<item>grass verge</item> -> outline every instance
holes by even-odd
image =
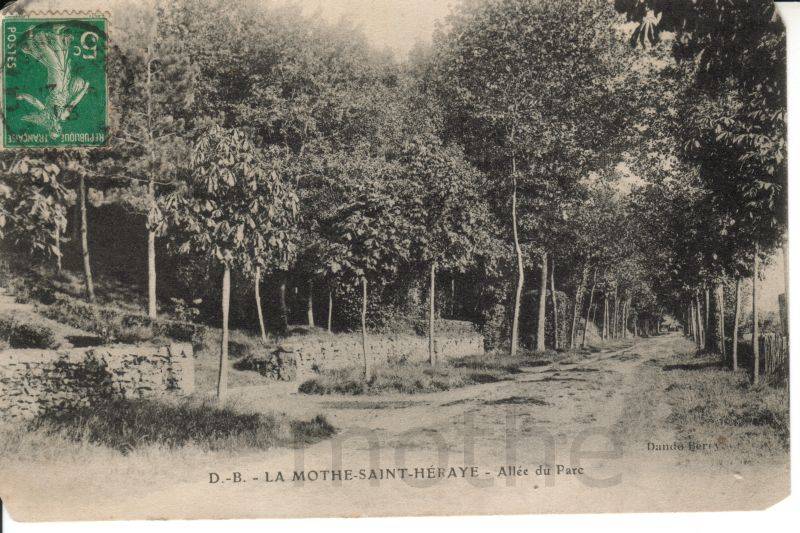
[[[636,378],[636,387],[626,402],[626,409],[618,423],[620,438],[627,442],[661,442],[702,443],[714,446],[713,453],[696,455],[690,454],[681,457],[685,462],[710,460],[714,463],[727,467],[750,464],[782,462],[788,458],[789,444],[789,395],[788,388],[763,384],[751,387],[747,371],[732,372],[715,354],[696,355],[692,349],[666,357],[656,357],[648,360],[641,366]]]
[[[260,450],[276,447],[295,447],[320,441],[333,435],[336,431],[323,416],[319,415],[307,421],[292,419],[284,415],[274,414],[240,413],[228,407],[217,407],[209,403],[187,399],[174,403],[164,403],[152,400],[123,400],[119,399],[88,407],[78,407],[43,413],[28,423],[5,428],[0,434],[0,455],[4,457],[45,453],[52,457],[54,450],[42,450],[41,446],[56,447],[61,443],[69,443],[79,448],[102,447],[124,454],[147,448],[170,450],[188,447],[205,451],[223,451],[238,452],[250,449]]]
[[[761,457],[773,457],[789,452],[789,397],[787,388],[766,385],[750,386],[748,373],[731,371],[717,366],[707,366],[697,370],[683,370],[671,372],[666,390],[673,407],[668,419],[682,439],[698,442],[715,442],[730,448],[746,463]]]
[[[435,368],[424,362],[405,362],[380,365],[375,368],[373,377],[369,381],[364,380],[363,370],[359,368],[324,370],[314,377],[303,382],[298,389],[303,394],[339,394],[356,395],[390,393],[414,394],[444,391],[471,385],[496,382],[509,379],[515,374],[521,372],[521,367],[526,363],[526,359],[487,355],[467,357],[462,359],[439,363]]]

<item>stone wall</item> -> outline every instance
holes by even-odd
[[[194,359],[191,344],[173,344],[168,346],[154,347],[119,345],[90,348],[76,348],[60,351],[36,349],[16,349],[0,351],[0,418],[32,418],[43,409],[86,404],[95,399],[101,400],[109,395],[128,398],[139,398],[165,394],[188,394],[194,391]]]
[[[291,338],[284,342],[273,356],[273,360],[277,359],[280,366],[287,367],[280,374],[281,379],[295,379],[302,380],[322,369],[338,369],[363,365],[362,342],[360,334],[339,334],[327,336],[314,336]],[[429,360],[427,337],[410,334],[367,334],[366,351],[374,365],[405,360],[415,362]],[[435,349],[438,360],[443,361],[467,356],[484,354],[484,338],[479,334],[473,331],[456,335],[444,334],[435,338]]]

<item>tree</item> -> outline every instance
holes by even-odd
[[[114,66],[121,101],[118,120],[117,153],[123,156],[109,165],[116,174],[122,174],[127,179],[134,177],[130,188],[142,193],[144,206],[135,200],[134,207],[141,208],[146,216],[147,246],[148,314],[152,320],[157,317],[156,237],[165,230],[163,217],[159,204],[160,188],[172,181],[179,166],[189,155],[186,120],[194,103],[194,86],[198,70],[191,60],[177,28],[180,11],[174,6],[165,6],[157,1],[153,16],[140,12],[141,21],[130,21],[147,26],[140,31],[127,34],[127,39],[114,49]],[[143,191],[139,179],[146,184]],[[144,43],[140,43],[141,35],[145,36]]]
[[[217,398],[223,401],[227,393],[228,325],[230,302],[230,272],[233,267],[253,267],[274,254],[285,260],[293,251],[290,235],[285,225],[297,212],[297,199],[290,187],[281,181],[280,175],[264,161],[252,142],[242,130],[224,128],[214,125],[201,135],[192,154],[187,187],[171,194],[166,204],[173,223],[180,232],[178,236],[180,253],[202,252],[208,255],[223,267],[222,292],[222,334],[217,391]]]
[[[405,204],[404,216],[409,220],[409,224],[419,229],[413,233],[412,246],[412,257],[429,271],[429,287],[428,340],[429,360],[432,365],[436,365],[435,342],[435,290],[437,269],[453,272],[464,272],[478,252],[486,243],[489,213],[481,191],[482,175],[466,161],[460,148],[456,146],[443,146],[438,138],[430,134],[413,138],[406,144],[398,160],[403,170],[403,175],[397,183],[402,187],[402,200]]]
[[[25,156],[13,162],[7,171],[8,181],[0,190],[3,200],[0,222],[0,227],[5,230],[0,235],[12,239],[16,245],[22,245],[34,256],[55,258],[57,272],[61,272],[62,244],[67,224],[67,205],[74,200],[74,194],[63,185],[60,178],[61,170],[57,164],[43,159]]]
[[[517,266],[517,276],[512,327],[512,355],[517,351],[520,302],[525,278],[525,248],[542,257],[542,282],[539,292],[546,292],[546,263],[549,251],[553,249],[554,231],[562,222],[563,203],[569,199],[576,182],[604,153],[620,124],[615,102],[622,97],[608,81],[625,70],[624,54],[617,54],[612,40],[605,38],[613,14],[604,2],[589,0],[579,2],[577,6],[560,2],[530,2],[522,0],[500,0],[491,2],[468,4],[455,12],[448,21],[447,34],[440,32],[436,39],[438,83],[450,130],[446,134],[461,141],[472,161],[497,181],[498,201],[495,208],[507,218]]]
[[[739,278],[738,265],[751,258],[753,270],[757,270],[758,255],[782,244],[786,228],[787,205],[785,55],[785,33],[772,0],[755,0],[744,2],[678,0],[670,3],[656,0],[616,0],[615,7],[639,25],[630,38],[633,45],[657,44],[663,31],[675,33],[672,52],[679,65],[689,72],[694,83],[686,87],[683,101],[690,102],[679,123],[678,136],[686,159],[696,164],[723,221],[725,234],[737,236],[734,251],[722,265]],[[757,361],[758,340],[754,334],[753,350]]]
[[[90,157],[84,152],[77,151],[73,153],[67,153],[62,156],[62,166],[66,174],[77,180],[78,184],[78,195],[80,218],[81,249],[87,300],[91,303],[95,301],[95,294],[88,238],[88,222],[87,207],[88,193],[86,182],[88,177],[96,177],[89,169]]]
[[[373,371],[372,364],[366,349],[367,327],[367,301],[370,278],[375,284],[388,275],[396,275],[400,268],[409,264],[411,257],[411,236],[417,228],[409,223],[402,203],[392,187],[400,173],[398,166],[364,153],[352,153],[344,166],[340,167],[341,174],[332,177],[331,185],[337,188],[336,195],[344,200],[323,224],[322,229],[330,243],[324,260],[330,272],[348,278],[361,288],[361,304],[360,322],[362,341],[362,352],[365,379],[371,379]]]
[[[84,151],[75,150],[62,152],[57,155],[43,154],[39,157],[18,156],[5,166],[4,179],[0,184],[0,237],[10,237],[20,243],[24,241],[25,247],[35,255],[55,258],[57,271],[61,270],[62,245],[67,222],[67,207],[77,200],[79,205],[81,244],[87,300],[93,302],[95,297],[88,242],[87,197],[86,178],[97,176],[88,169],[89,158]],[[74,191],[67,188],[67,183],[74,187]]]
[[[284,177],[289,155],[286,150],[276,146],[271,146],[265,155],[267,160],[263,162],[265,175],[259,190],[259,197],[250,204],[250,215],[255,227],[248,222],[251,231],[246,234],[248,243],[245,261],[246,270],[252,273],[255,290],[255,298],[261,336],[263,341],[267,342],[266,331],[260,294],[261,272],[266,271],[283,270],[293,261],[297,251],[297,220],[299,209],[299,201],[297,195]]]

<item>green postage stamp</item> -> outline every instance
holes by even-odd
[[[3,55],[2,82],[2,149],[27,148],[101,147],[106,145],[108,134],[108,100],[106,70],[107,44],[107,18],[94,16],[58,18],[15,16],[6,16],[2,21]]]

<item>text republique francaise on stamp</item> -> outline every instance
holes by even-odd
[[[3,55],[2,78],[2,147],[6,149],[21,148],[84,148],[105,146],[108,138],[108,102],[106,70],[108,21],[103,16],[61,16],[56,13],[53,17],[41,16],[5,16],[2,21]]]

